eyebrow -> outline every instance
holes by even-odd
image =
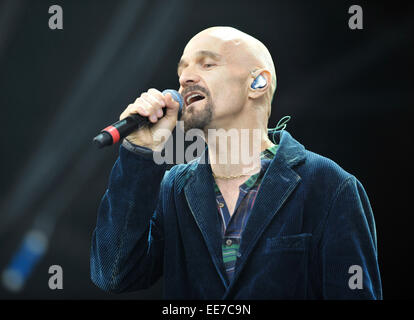
[[[209,57],[215,60],[219,60],[222,56],[220,54],[207,50],[201,50],[195,53],[197,58],[202,57]],[[181,59],[178,64],[177,69],[177,74],[179,70],[185,63],[186,62],[182,59]]]

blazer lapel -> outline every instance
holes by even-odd
[[[275,156],[268,168],[262,182],[248,221],[242,234],[241,245],[239,249],[240,256],[237,261],[236,270],[232,282],[228,288],[225,296],[229,293],[241,272],[248,258],[260,237],[265,229],[272,220],[294,190],[300,182],[301,178],[291,167],[305,159],[304,147],[298,142],[292,138],[288,132],[282,130],[279,146]]]
[[[216,199],[213,184],[213,179],[210,166],[206,162],[202,164],[198,163],[195,169],[192,170],[191,177],[184,187],[184,193],[192,214],[201,232],[213,262],[220,277],[223,283],[224,287],[228,287],[228,282],[222,257],[221,244],[222,236],[220,228],[220,223],[216,205]],[[207,153],[207,148],[205,152]]]

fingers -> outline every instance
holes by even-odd
[[[164,95],[159,91],[156,89],[152,88],[148,90],[148,94],[152,99],[156,99],[162,106],[166,106],[165,105]]]
[[[160,118],[164,115],[163,114],[162,108],[166,105],[164,103],[160,101],[156,98],[147,93],[143,93],[140,98],[138,98],[135,102],[135,103],[149,113],[149,117],[150,121],[154,123]]]
[[[145,117],[149,117],[152,115],[151,114],[148,109],[148,105],[144,106],[145,102],[142,102],[138,104],[136,103],[128,105],[128,107],[122,112],[120,116],[120,120],[121,120],[133,114],[138,114]]]
[[[146,92],[142,93],[140,97],[136,99],[134,103],[129,105],[120,116],[120,119],[123,119],[127,117],[132,114],[140,114],[141,116],[148,117],[150,122],[155,123],[164,115],[162,108],[164,108],[166,105],[164,98],[161,92],[155,89],[151,89]]]

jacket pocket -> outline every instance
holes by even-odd
[[[308,279],[308,268],[311,233],[302,233],[300,234],[288,235],[273,237],[266,237],[263,242],[261,249],[252,259],[249,277],[253,280],[249,280],[248,289],[248,296],[257,299],[281,299],[285,300],[292,299],[306,299],[307,295]],[[250,276],[254,273],[254,277]]]
[[[312,234],[308,233],[303,233],[301,234],[292,235],[286,236],[281,236],[269,238],[266,239],[265,253],[270,253],[278,251],[305,251],[311,238]]]

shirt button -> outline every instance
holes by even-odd
[[[224,203],[220,203],[217,205],[221,208],[225,207],[224,206]]]
[[[226,245],[229,246],[233,245],[232,244],[232,240],[231,239],[227,239],[226,241]]]

